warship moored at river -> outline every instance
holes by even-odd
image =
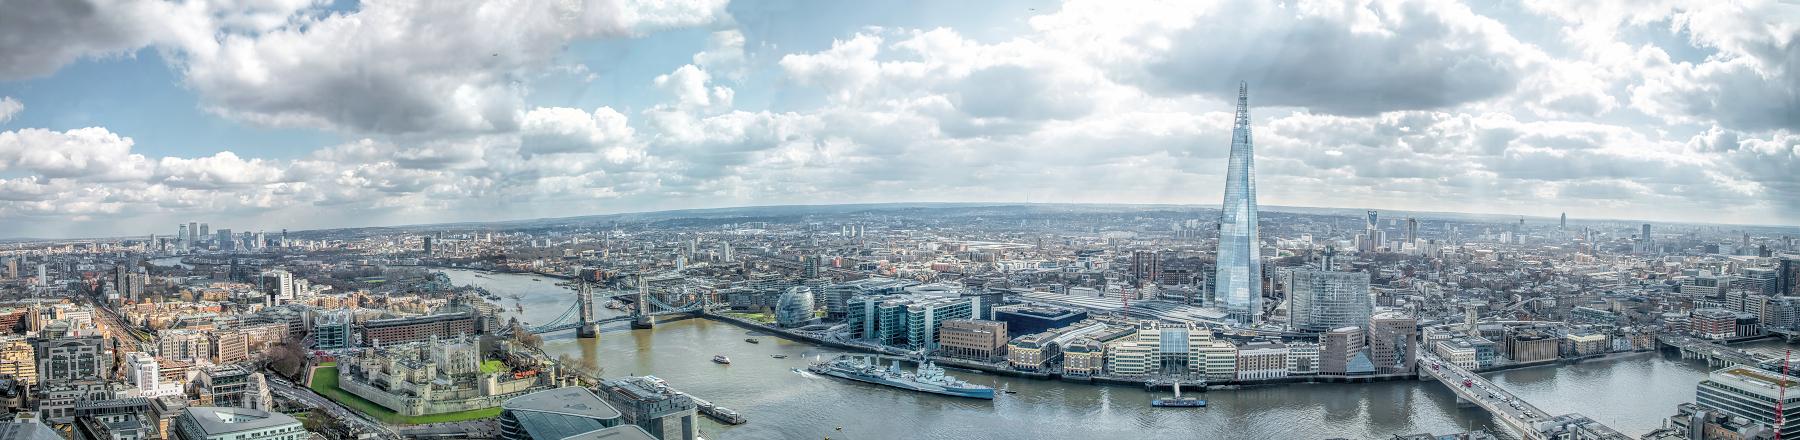
[[[914,372],[901,371],[898,361],[883,368],[878,361],[872,363],[855,357],[841,356],[832,360],[814,363],[806,369],[812,373],[827,375],[850,380],[898,388],[957,397],[964,397],[990,400],[994,398],[994,388],[969,383],[944,374],[944,370],[928,361],[920,363]]]

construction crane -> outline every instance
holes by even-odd
[[[1779,382],[1778,398],[1775,405],[1774,430],[1774,440],[1781,440],[1781,432],[1784,426],[1784,408],[1785,392],[1788,386],[1789,381],[1787,377],[1789,368],[1789,360],[1791,357],[1791,349],[1784,350],[1784,357],[1782,365],[1782,372],[1783,377]]]

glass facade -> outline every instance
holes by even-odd
[[[813,319],[814,311],[814,297],[813,292],[809,287],[797,286],[788,289],[779,298],[776,309],[776,319],[779,326],[784,327],[798,327],[806,325]]]
[[[1345,272],[1306,270],[1289,271],[1288,280],[1291,322],[1293,330],[1308,332],[1324,332],[1341,327],[1367,325],[1373,311],[1373,302],[1370,292],[1370,274],[1365,272]]]
[[[1252,323],[1260,315],[1261,265],[1255,190],[1254,155],[1247,101],[1247,85],[1241,84],[1234,123],[1223,206],[1220,213],[1218,255],[1215,277],[1214,292],[1216,300],[1232,318],[1242,323]]]

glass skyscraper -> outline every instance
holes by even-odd
[[[1259,317],[1261,310],[1260,299],[1261,275],[1260,246],[1254,181],[1253,148],[1248,110],[1247,85],[1241,83],[1237,103],[1223,204],[1220,217],[1218,255],[1214,283],[1214,293],[1217,301],[1231,317],[1241,323],[1252,323]]]

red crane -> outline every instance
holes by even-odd
[[[1791,357],[1791,349],[1784,351],[1784,357],[1782,365],[1782,373],[1783,377],[1779,382],[1778,398],[1775,405],[1774,440],[1780,440],[1782,428],[1784,427],[1784,407],[1785,393],[1788,383],[1789,360]]]

